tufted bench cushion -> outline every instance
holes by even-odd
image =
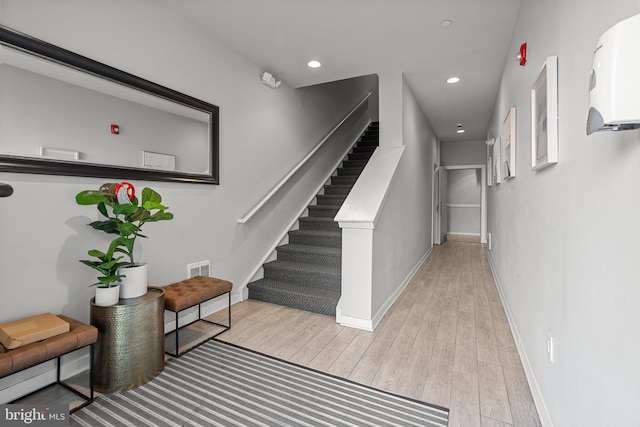
[[[221,295],[231,291],[233,285],[229,281],[211,277],[199,276],[163,287],[165,291],[165,309],[176,312],[180,311]]]
[[[94,396],[93,384],[90,380],[89,396],[86,395],[60,380],[60,357],[66,354],[90,345],[90,357],[89,376],[92,376],[94,345],[98,337],[98,332],[97,328],[62,315],[57,316],[70,324],[70,331],[36,342],[24,345],[7,351],[0,343],[0,378],[10,375],[52,359],[58,359],[56,365],[56,382],[84,399],[84,403],[71,409],[71,413],[93,402]]]
[[[57,316],[70,324],[70,331],[41,341],[29,344],[11,350],[7,350],[0,344],[0,377],[6,376],[38,364],[65,354],[96,342],[98,334],[97,330],[94,326],[88,325],[62,315]]]
[[[224,329],[208,339],[212,338],[230,329],[231,325],[231,291],[234,285],[229,281],[213,277],[197,276],[192,278],[165,286],[163,288],[165,292],[165,309],[170,311],[175,312],[175,352],[165,351],[169,355],[178,357],[198,345],[202,344],[204,340],[189,349],[180,353],[179,340],[179,330],[187,325],[179,325],[179,312],[194,306],[198,305],[198,317],[194,322],[199,320],[223,327]],[[228,294],[228,321],[226,325],[201,318],[200,304],[225,294]]]

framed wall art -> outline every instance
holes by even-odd
[[[501,139],[499,136],[494,139],[493,152],[493,166],[492,170],[493,176],[493,181],[496,186],[502,182],[501,163],[501,156],[502,148]]]
[[[516,107],[512,107],[506,117],[503,123],[501,138],[502,147],[501,170],[500,174],[504,180],[516,177]]]
[[[538,170],[557,163],[558,159],[558,112],[557,95],[558,87],[557,64],[557,56],[548,56],[531,90],[532,132],[531,148],[532,152],[532,170]]]
[[[487,184],[489,187],[493,186],[494,179],[493,178],[494,174],[493,173],[493,157],[495,138],[486,139],[485,143],[487,147],[487,163],[486,174]]]

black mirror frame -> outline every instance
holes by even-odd
[[[219,183],[219,107],[120,70],[59,47],[4,27],[0,25],[0,44],[29,53],[120,84],[211,114],[210,133],[210,174],[196,174],[170,171],[152,170],[86,163],[78,163],[54,160],[44,160],[32,158],[4,156],[0,154],[0,172],[14,172],[21,173],[130,179],[211,184],[215,185]]]

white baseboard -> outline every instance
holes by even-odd
[[[489,251],[485,251],[498,292],[501,299],[516,346],[531,390],[534,401],[541,423],[543,427],[554,427],[554,424],[537,381],[520,336],[516,323],[505,298],[502,285],[496,273],[492,259]]]
[[[337,307],[336,314],[336,321],[341,325],[347,327],[368,331],[374,331],[373,321],[371,320],[362,319],[349,316],[345,316],[341,314],[341,310]]]

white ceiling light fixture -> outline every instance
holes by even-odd
[[[460,134],[465,133],[465,131],[462,127],[462,123],[458,123],[457,126],[457,133]]]
[[[460,78],[458,77],[451,77],[447,79],[447,83],[450,84],[454,84],[459,82],[460,80]]]
[[[441,27],[448,27],[452,25],[452,21],[450,20],[442,20],[440,24]]]
[[[307,63],[308,67],[313,68],[319,68],[322,64],[317,60],[312,60]]]

